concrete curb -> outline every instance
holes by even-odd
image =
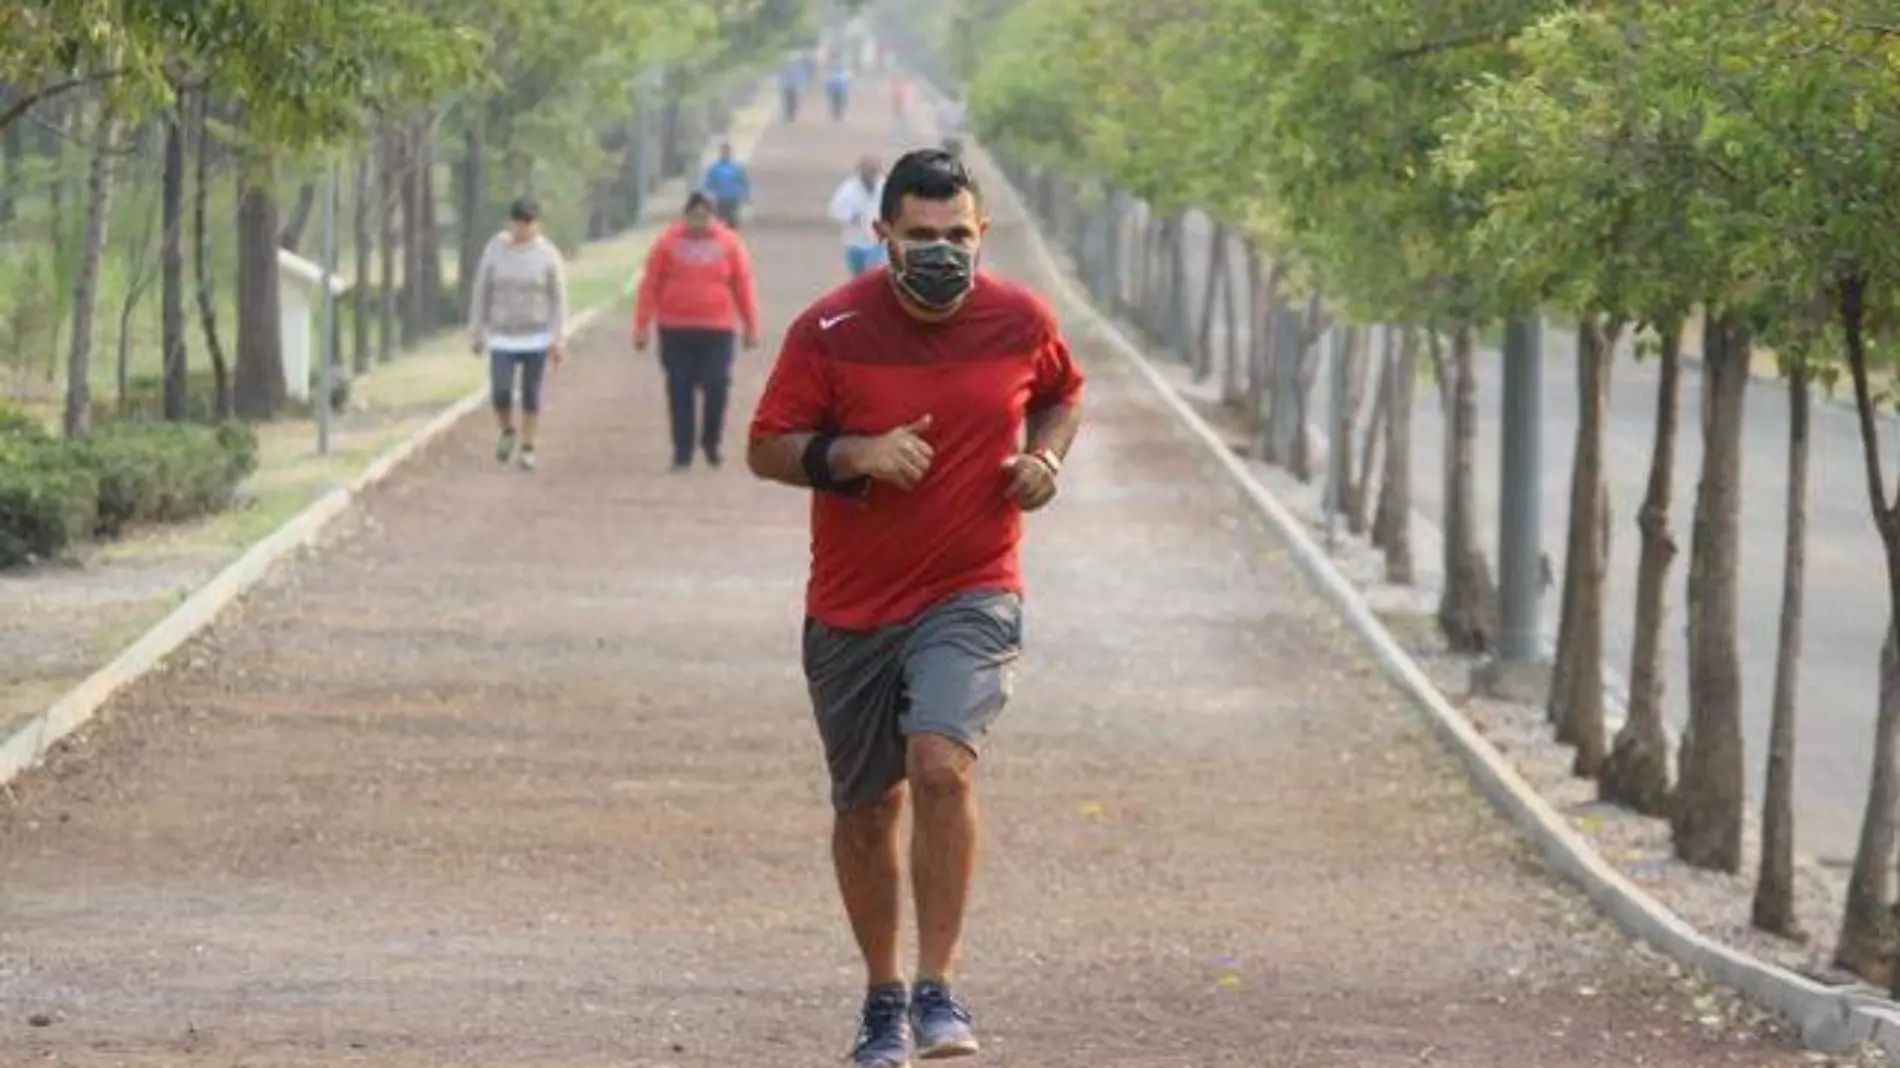
[[[455,427],[463,419],[482,408],[489,392],[485,385],[440,411],[424,426],[376,458],[349,482],[324,494],[244,552],[130,645],[44,711],[31,718],[0,743],[0,787],[39,764],[61,740],[93,718],[114,695],[153,671],[167,656],[208,627],[224,610],[259,584],[274,566],[315,541],[349,506]],[[624,294],[582,311],[575,319],[569,334],[577,334],[624,298]],[[748,143],[734,142],[735,155],[749,157],[770,124],[769,117],[742,131]]]
[[[1062,303],[1086,319],[1141,376],[1184,429],[1226,473],[1251,506],[1275,530],[1308,580],[1352,625],[1388,675],[1426,719],[1492,803],[1534,844],[1545,859],[1623,930],[1678,961],[1732,987],[1756,1005],[1780,1015],[1797,1028],[1804,1044],[1824,1052],[1841,1052],[1866,1042],[1890,1053],[1900,1053],[1900,1010],[1825,986],[1707,938],[1639,888],[1599,856],[1456,709],[1372,612],[1359,590],[1343,575],[1295,516],[1265,488],[1131,340],[1097,308],[1056,259],[1018,190],[994,166],[995,188],[1009,198],[1023,219],[1038,266],[1055,280]],[[969,144],[965,151],[984,152],[980,145]]]

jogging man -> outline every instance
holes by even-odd
[[[703,188],[712,199],[714,214],[728,227],[737,229],[743,207],[752,195],[749,174],[744,166],[734,158],[730,143],[721,141],[717,159],[709,167],[702,182]]]
[[[557,369],[564,355],[567,302],[564,267],[559,251],[538,229],[538,205],[524,197],[511,204],[509,227],[492,238],[483,251],[471,289],[469,328],[472,350],[490,355],[491,400],[500,429],[495,458],[507,464],[519,444],[519,465],[530,472],[536,468],[535,440],[544,376],[551,365]],[[521,417],[518,431],[514,417],[513,392],[517,370],[521,381]]]
[[[884,183],[877,230],[890,245],[892,269],[858,277],[814,303],[791,325],[752,422],[748,463],[757,477],[814,490],[803,665],[829,769],[835,818],[832,849],[841,895],[867,971],[867,991],[851,1059],[862,1068],[897,1068],[922,1059],[968,1055],[979,1048],[969,1014],[950,990],[979,843],[975,774],[979,745],[1009,699],[1022,636],[1019,547],[1024,513],[1043,507],[1055,497],[1062,461],[1079,426],[1083,379],[1049,309],[1031,292],[978,271],[975,260],[988,224],[975,183],[961,163],[937,148],[902,156]],[[899,824],[908,799],[915,799],[911,864],[918,932],[916,983],[907,991],[899,958],[902,873]]]
[[[878,159],[868,155],[862,158],[855,173],[845,178],[835,190],[828,207],[830,217],[842,225],[847,269],[853,278],[884,262],[884,242],[876,227],[883,184]]]

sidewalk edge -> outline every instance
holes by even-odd
[[[278,564],[312,544],[365,493],[387,479],[485,404],[489,389],[484,385],[439,411],[428,423],[385,451],[349,481],[310,503],[218,572],[128,646],[43,711],[29,718],[0,743],[0,788],[40,764],[60,742],[91,720],[115,695],[160,667],[168,656],[203,631],[233,604],[256,587]],[[618,294],[577,314],[569,333],[576,334],[626,299]],[[771,122],[769,117],[747,133],[750,144],[734,144],[735,154],[749,158]],[[641,223],[634,232],[652,229],[651,224]]]
[[[1687,966],[1694,967],[1793,1024],[1806,1045],[1823,1052],[1841,1052],[1867,1042],[1889,1053],[1900,1053],[1900,1011],[1825,986],[1708,938],[1654,899],[1602,859],[1516,771],[1439,690],[1370,609],[1362,594],[1332,562],[1292,513],[1232,453],[1214,429],[1174,389],[1163,374],[1114,322],[1102,314],[1052,254],[1039,223],[1011,182],[992,164],[993,188],[1008,198],[1022,219],[1038,268],[1054,280],[1062,303],[1086,319],[1145,381],[1180,425],[1212,456],[1253,508],[1276,532],[1307,579],[1344,617],[1375,656],[1385,673],[1426,719],[1490,801],[1529,839],[1550,865],[1623,930]],[[966,142],[966,151],[986,154],[981,145]]]

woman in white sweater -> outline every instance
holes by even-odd
[[[492,238],[483,252],[471,290],[469,328],[473,350],[489,354],[492,402],[500,430],[495,456],[504,464],[518,452],[521,468],[532,471],[536,467],[535,442],[543,379],[550,365],[558,367],[565,352],[567,309],[564,265],[558,249],[539,231],[537,204],[523,197],[510,206],[510,226]],[[512,398],[517,370],[521,381],[521,419],[517,430]]]

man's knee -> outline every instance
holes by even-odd
[[[836,823],[841,833],[855,844],[871,845],[881,841],[895,829],[902,814],[906,792],[905,784],[899,783],[875,798],[840,809],[836,815]]]
[[[960,796],[974,788],[977,757],[973,750],[963,743],[944,735],[929,733],[920,733],[909,738],[907,761],[907,774],[913,790],[931,797]]]
[[[509,412],[513,406],[512,389],[502,384],[491,387],[491,404],[496,412]]]

